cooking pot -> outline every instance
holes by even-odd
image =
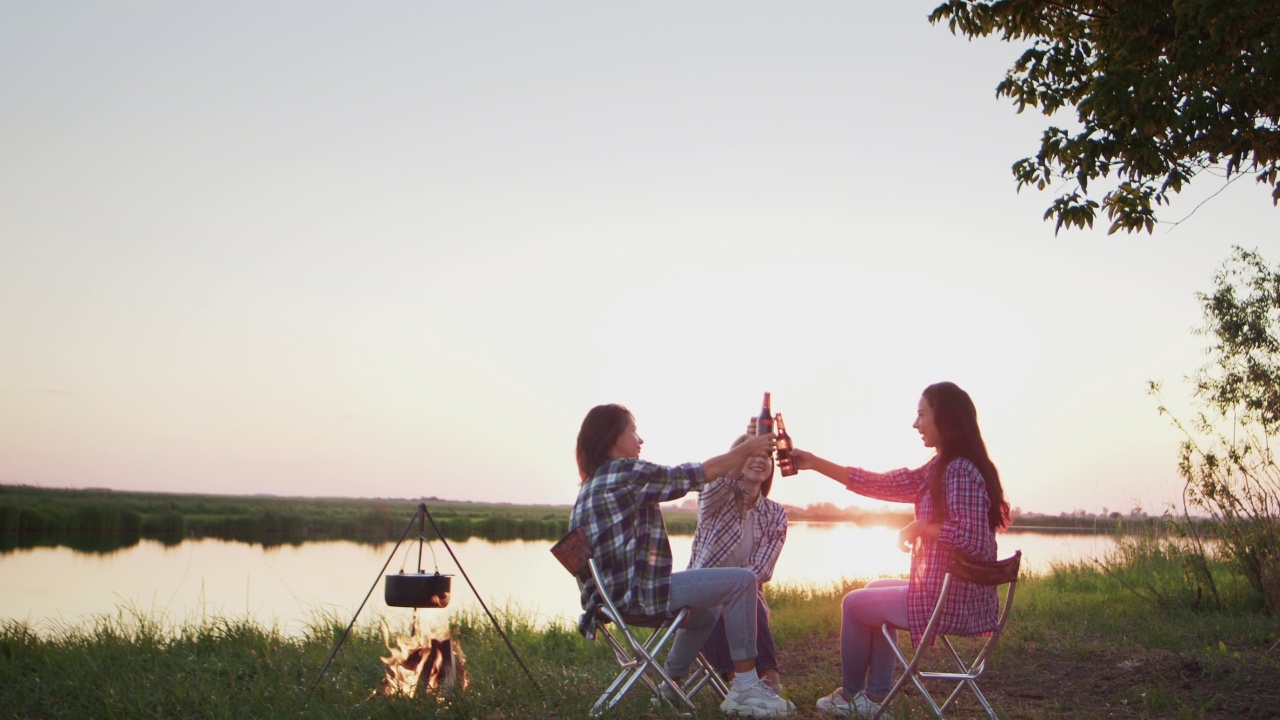
[[[450,599],[451,575],[401,572],[397,574],[389,574],[385,576],[385,601],[388,606],[420,608],[442,608],[447,606]]]

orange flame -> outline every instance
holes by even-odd
[[[420,689],[435,694],[446,688],[465,689],[468,683],[464,666],[465,661],[460,645],[455,638],[432,639],[420,630],[417,612],[415,610],[410,637],[397,637],[395,648],[391,646],[387,624],[383,622],[384,643],[391,655],[380,659],[388,668],[378,692],[384,695],[400,695],[414,698]]]

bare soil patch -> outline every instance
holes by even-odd
[[[1069,651],[1031,646],[997,656],[979,685],[1002,717],[1030,719],[1073,718],[1235,718],[1246,720],[1275,720],[1280,717],[1280,648],[1265,648],[1234,654],[1207,652],[1184,653],[1100,644],[1088,647],[1074,646]],[[824,717],[813,708],[817,698],[839,684],[839,642],[837,637],[807,639],[778,648],[786,686],[796,690],[785,693],[798,705],[799,717]],[[969,693],[963,693],[956,718],[986,718],[986,714]],[[914,692],[907,696],[913,717],[930,717],[926,706]]]

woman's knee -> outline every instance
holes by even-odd
[[[737,595],[745,593],[751,593],[754,595],[756,588],[756,578],[754,572],[745,568],[726,568],[726,570],[732,570],[731,578],[732,584],[732,594]]]
[[[861,589],[851,591],[844,596],[842,600],[842,610],[847,614],[855,607],[862,602],[866,593]]]
[[[843,616],[846,621],[869,626],[876,626],[905,613],[907,601],[906,588],[881,587],[883,588],[867,588],[847,594],[843,606]]]

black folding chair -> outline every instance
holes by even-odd
[[[880,717],[909,680],[915,685],[938,718],[945,720],[945,713],[953,704],[963,689],[969,688],[992,719],[997,720],[996,713],[976,682],[986,670],[986,664],[1008,621],[1015,594],[1022,552],[1018,550],[1012,557],[992,562],[973,561],[958,552],[953,554],[936,604],[914,656],[908,659],[896,643],[896,626],[885,623],[882,630],[904,671],[881,704],[881,708],[873,715],[873,720]],[[966,661],[952,642],[952,637],[962,637],[938,632],[945,600],[957,580],[984,586],[1007,586],[996,627],[982,644],[972,661]],[[921,661],[935,641],[947,652],[957,668],[956,672],[926,671],[920,669]],[[938,705],[925,687],[925,681],[947,681],[956,683],[946,700]]]
[[[658,654],[668,647],[690,612],[684,607],[673,614],[660,616],[638,615],[620,612],[608,596],[601,591],[601,574],[584,529],[579,526],[554,545],[550,550],[566,569],[578,579],[580,590],[584,571],[589,572],[595,584],[599,606],[591,620],[597,637],[603,637],[612,649],[621,671],[592,707],[591,715],[595,716],[616,707],[637,682],[642,682],[649,687],[657,701],[670,707],[677,703],[689,710],[696,709],[691,699],[706,686],[722,700],[729,688],[700,652],[697,657],[689,677],[679,685],[674,682],[657,659]],[[636,632],[642,628],[649,630],[647,638]],[[659,687],[664,683],[668,686],[665,694]]]

